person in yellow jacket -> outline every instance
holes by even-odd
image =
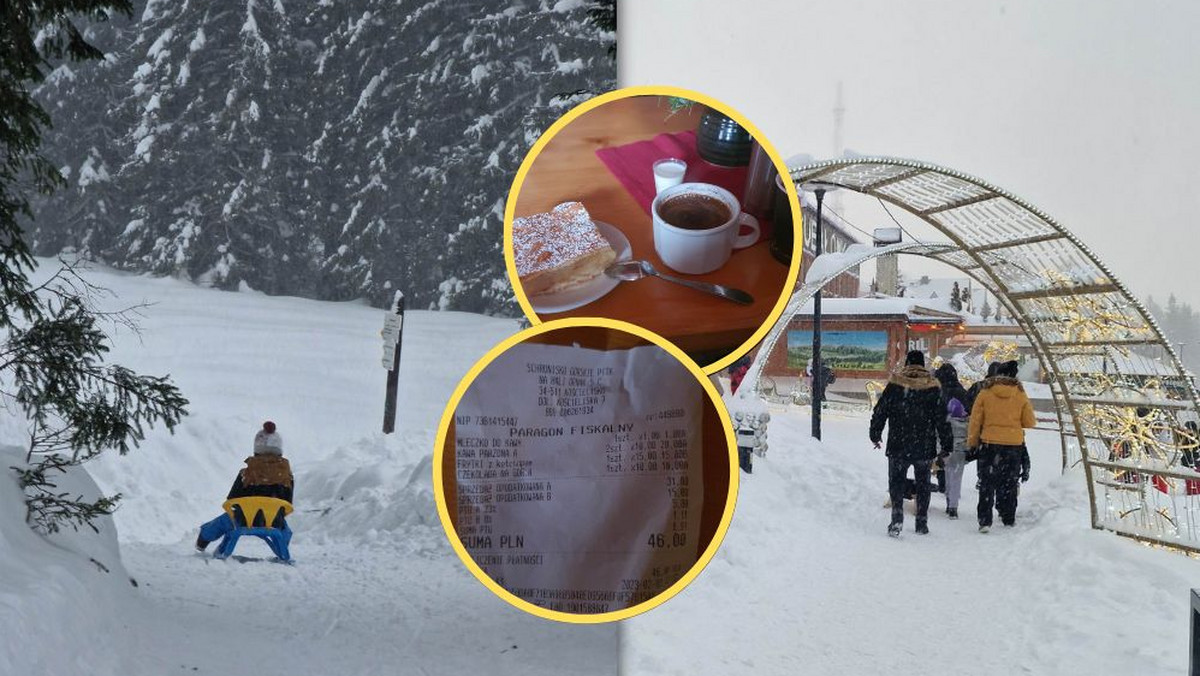
[[[1023,482],[1029,479],[1029,457],[1025,442],[1025,429],[1035,427],[1036,421],[1030,401],[1017,377],[1018,362],[1011,361],[1001,365],[996,375],[986,380],[972,407],[968,430],[967,447],[975,450],[981,482],[977,512],[980,532],[987,533],[992,525],[994,503],[1004,526],[1014,526],[1018,497],[1018,481]]]

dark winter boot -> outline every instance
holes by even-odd
[[[204,552],[209,543],[209,542],[198,536],[195,545],[196,549],[200,552]]]
[[[888,528],[888,532],[889,536],[896,538],[900,536],[902,529],[902,522],[892,522]]]
[[[946,513],[948,518],[954,520],[958,519],[958,513],[956,508],[947,508]]]
[[[915,527],[915,532],[919,534],[925,535],[929,534],[929,530],[926,521],[922,520],[917,520]]]

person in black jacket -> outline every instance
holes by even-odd
[[[939,440],[944,448],[952,447],[951,431],[941,399],[939,382],[925,368],[924,353],[915,350],[908,353],[904,367],[893,374],[877,402],[871,418],[869,436],[876,448],[880,448],[885,424],[889,430],[886,450],[892,513],[888,533],[893,536],[899,536],[903,525],[903,505],[906,475],[909,466],[913,467],[917,490],[916,533],[928,534],[927,516],[930,499],[928,478]]]
[[[965,404],[968,394],[966,389],[959,379],[956,368],[948,362],[940,365],[934,372],[934,377],[939,381],[941,401],[944,408],[948,407],[950,399],[957,399]]]
[[[1200,428],[1195,421],[1189,420],[1184,423],[1183,432],[1176,432],[1176,445],[1183,449],[1179,462],[1181,466],[1200,471]]]

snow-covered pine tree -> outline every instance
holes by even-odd
[[[1164,319],[1164,313],[1163,309],[1155,300],[1152,296],[1148,296],[1145,302],[1146,307],[1148,311],[1157,321],[1162,322]]]
[[[0,138],[5,160],[0,166],[0,388],[0,399],[21,412],[28,422],[26,466],[14,468],[26,493],[27,519],[32,526],[51,533],[67,523],[77,528],[112,510],[120,496],[107,496],[91,501],[56,490],[56,474],[111,449],[126,453],[143,438],[147,427],[160,423],[172,430],[184,414],[187,402],[167,377],[143,376],[104,360],[109,341],[101,327],[106,320],[122,321],[124,316],[97,312],[90,303],[96,291],[67,264],[48,280],[34,287],[29,275],[35,267],[21,222],[34,216],[26,191],[28,185],[47,194],[65,182],[52,163],[40,154],[40,139],[51,118],[30,94],[29,87],[43,81],[52,60],[82,61],[103,56],[72,23],[77,15],[97,21],[130,9],[125,0],[78,0],[72,3],[48,3],[37,0],[14,0],[5,5],[0,31],[0,89],[4,94],[4,117]]]
[[[1174,294],[1170,294],[1165,308],[1150,297],[1146,301],[1147,310],[1157,321],[1167,340],[1172,346],[1187,368],[1200,371],[1200,315],[1188,303],[1180,303]],[[1161,356],[1149,354],[1148,356]]]
[[[258,0],[235,4],[139,2],[136,21],[87,28],[113,50],[106,61],[62,72],[38,92],[43,101],[67,122],[47,134],[47,153],[75,177],[90,176],[48,199],[35,226],[37,251],[49,255],[70,247],[120,268],[178,275],[229,289],[244,284],[266,292],[338,300],[363,298],[382,306],[401,288],[415,306],[503,313],[515,311],[500,252],[502,206],[517,165],[537,136],[575,100],[561,92],[607,90],[615,84],[615,67],[607,52],[616,36],[589,15],[613,3],[534,1],[508,5],[479,0],[351,0],[302,6]],[[76,138],[76,123],[88,129],[86,144]]]
[[[963,307],[960,287],[958,282],[954,282],[953,285],[951,295],[949,302],[951,309],[957,312],[961,312]]]

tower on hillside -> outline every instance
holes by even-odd
[[[832,110],[833,114],[833,151],[835,159],[845,155],[844,138],[844,122],[845,108],[843,96],[843,81],[837,81],[835,104]],[[844,214],[841,195],[842,191],[834,191],[829,196],[831,209],[840,216]]]

